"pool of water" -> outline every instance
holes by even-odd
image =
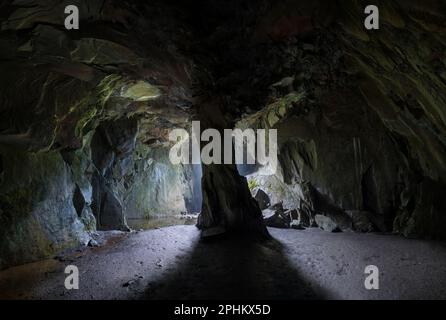
[[[178,225],[195,225],[197,222],[197,215],[185,215],[187,216],[182,215],[182,216],[155,217],[147,219],[127,219],[127,222],[130,228],[134,230],[147,230]]]

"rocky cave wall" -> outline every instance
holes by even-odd
[[[91,212],[85,210],[79,216],[73,204],[73,200],[75,184],[69,167],[58,152],[51,152],[40,154],[30,154],[16,150],[6,150],[2,148],[3,169],[0,193],[0,220],[1,224],[0,233],[0,269],[46,257],[60,250],[81,244],[87,245],[90,239],[88,231],[96,228]]]
[[[91,161],[95,169],[91,182],[93,195],[92,207],[99,229],[119,229],[128,230],[126,219],[145,219],[192,212],[196,210],[197,194],[201,192],[194,183],[196,179],[192,165],[173,165],[169,159],[169,148],[165,146],[150,147],[137,140],[138,128],[138,122],[132,118],[102,122],[95,131],[90,145],[91,153]]]
[[[142,156],[141,160],[137,162],[134,171],[138,173],[130,185],[131,191],[125,200],[126,206],[126,214],[128,219],[144,219],[154,217],[164,217],[170,215],[177,215],[187,213],[196,213],[200,212],[201,206],[201,195],[200,182],[201,176],[194,166],[190,165],[172,165],[168,156],[169,152],[169,148],[159,148],[151,149],[142,144],[139,145],[138,156]]]
[[[168,148],[151,148],[136,141],[137,124],[135,120],[124,119],[101,123],[97,129],[85,135],[83,145],[80,149],[31,153],[13,148],[2,148],[0,152],[2,159],[2,169],[0,197],[2,229],[0,227],[1,250],[0,268],[42,258],[64,249],[80,245],[87,245],[91,238],[90,232],[97,230],[130,230],[127,224],[127,219],[146,219],[156,216],[176,215],[197,210],[196,191],[193,184],[195,178],[192,166],[172,165],[168,158]]]
[[[0,53],[1,60],[0,153],[1,164],[0,197],[0,269],[44,258],[64,249],[89,244],[91,231],[113,229],[128,230],[127,217],[147,218],[152,215],[180,213],[197,205],[192,203],[192,181],[187,178],[195,173],[191,167],[169,165],[167,157],[168,147],[164,143],[169,128],[188,121],[189,115],[175,105],[188,106],[186,89],[190,82],[186,68],[193,68],[172,43],[181,35],[172,16],[175,12],[156,2],[145,5],[115,1],[3,1],[0,5],[1,12]],[[64,28],[64,7],[69,4],[79,5],[82,28],[78,31],[69,31]],[[162,19],[165,27],[161,30],[154,27],[160,23],[156,19]],[[158,18],[146,19],[145,13]],[[153,42],[141,41],[147,37]]]
[[[269,7],[255,34],[259,39],[266,34],[273,39],[273,43],[261,40],[256,44],[258,55],[253,50],[255,65],[251,64],[248,74],[268,74],[272,80],[263,86],[272,102],[266,102],[266,108],[241,120],[238,126],[245,127],[277,128],[279,136],[281,170],[274,176],[251,174],[252,184],[264,188],[275,201],[283,200],[286,207],[297,210],[312,222],[317,214],[330,217],[343,229],[393,231],[409,237],[424,237],[444,239],[446,225],[445,202],[441,195],[445,189],[445,76],[445,3],[437,0],[422,4],[415,1],[377,2],[381,15],[381,30],[369,32],[363,28],[363,9],[368,3],[361,1],[345,1],[329,4],[324,0],[302,5],[289,1]],[[259,87],[263,80],[252,76],[250,85]],[[289,13],[283,17],[284,7]]]

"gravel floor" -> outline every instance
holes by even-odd
[[[204,243],[199,240],[199,231],[193,226],[184,225],[118,235],[111,237],[106,245],[68,254],[58,260],[52,259],[16,267],[0,272],[0,298],[5,299],[208,299],[436,299],[446,299],[446,243],[406,239],[391,235],[343,233],[329,233],[314,229],[301,231],[276,229],[268,229],[275,240],[264,244],[255,243],[242,239],[230,239]],[[364,270],[367,265],[376,265],[380,272],[380,290],[366,290],[364,286]],[[64,270],[67,265],[75,265],[79,268],[80,290],[66,290],[64,286],[65,275]]]

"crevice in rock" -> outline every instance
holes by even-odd
[[[76,210],[78,217],[82,217],[82,213],[85,207],[85,200],[81,192],[80,188],[76,185],[73,197],[73,204]]]
[[[380,207],[378,201],[377,191],[377,187],[376,182],[374,176],[374,168],[372,164],[364,173],[361,180],[361,189],[363,201],[363,209],[375,213],[380,213]]]

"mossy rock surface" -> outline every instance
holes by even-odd
[[[84,225],[78,217],[73,205],[73,198],[74,184],[71,178],[71,172],[59,153],[55,152],[32,154],[3,149],[1,153],[4,160],[4,176],[0,188],[0,220],[2,227],[0,231],[0,269],[48,257],[63,249],[84,244],[90,240]]]

